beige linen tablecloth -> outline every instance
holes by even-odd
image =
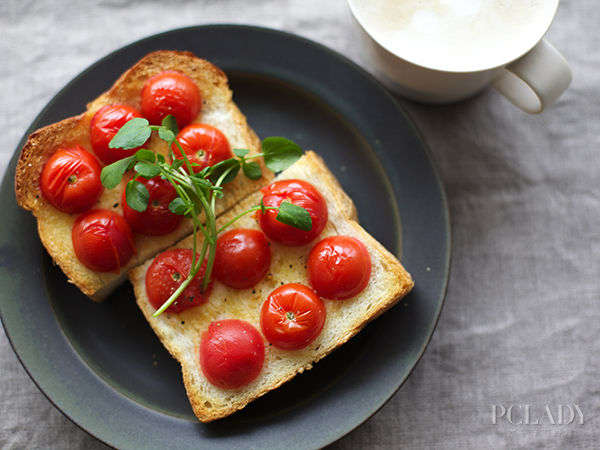
[[[564,0],[548,37],[565,54],[575,72],[572,87],[551,110],[539,116],[524,115],[492,90],[457,106],[433,107],[404,103],[426,139],[447,189],[453,232],[453,259],[447,300],[439,325],[425,356],[401,391],[373,418],[333,446],[337,448],[446,448],[531,447],[568,448],[599,446],[600,436],[600,81],[600,5],[597,0]],[[118,0],[74,1],[59,0],[5,0],[0,3],[0,56],[2,151],[0,173],[4,169],[20,137],[41,108],[70,79],[103,55],[140,37],[182,26],[220,22],[246,23],[274,27],[314,39],[360,62],[360,56],[344,0],[243,0],[142,1]],[[0,332],[0,448],[100,448],[104,446],[68,421],[40,393],[17,361],[3,332]],[[512,405],[516,423],[528,404],[532,415],[543,416],[547,404],[556,418],[558,405],[579,405],[585,423],[550,424],[547,417],[542,425],[510,424],[505,415],[493,423],[494,404],[498,413]]]

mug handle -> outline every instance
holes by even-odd
[[[516,106],[528,113],[533,114],[539,113],[556,101],[561,94],[567,89],[572,79],[572,72],[567,62],[560,52],[543,38],[535,47],[522,57],[505,67],[498,78],[494,82],[492,86],[496,89]]]

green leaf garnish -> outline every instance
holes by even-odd
[[[176,198],[170,202],[169,206],[169,210],[175,214],[178,215],[185,215],[188,209],[188,205],[182,198],[178,197]]]
[[[127,204],[133,209],[139,212],[144,212],[147,208],[148,203],[149,199],[149,194],[147,188],[143,184],[136,180],[132,180],[127,183],[125,192]]]
[[[161,173],[161,169],[156,165],[145,161],[141,161],[134,166],[134,170],[141,176],[147,179],[153,178]]]
[[[179,130],[177,122],[174,116],[172,115],[167,115],[162,121],[161,126],[166,129],[170,130],[176,136],[179,132]]]
[[[300,146],[288,139],[281,137],[268,137],[263,140],[262,145],[262,150],[265,163],[268,168],[274,172],[278,172],[288,168],[302,156],[303,152]]]
[[[109,147],[111,148],[132,149],[143,145],[151,135],[151,129],[148,120],[141,118],[134,118],[125,123],[109,143]]]
[[[255,162],[246,162],[242,165],[243,173],[250,179],[255,180],[260,179],[262,175],[262,171],[260,165]]]
[[[240,169],[240,161],[234,158],[231,158],[220,162],[212,166],[208,173],[209,178],[216,182],[226,171],[227,173],[220,184],[225,184],[233,180],[237,175]]]
[[[247,149],[235,148],[234,150],[233,148],[233,153],[240,158],[244,158],[249,152],[249,150]]]
[[[164,161],[164,157],[159,154],[157,156],[157,154],[150,150],[145,149],[141,149],[136,152],[135,156],[138,161],[145,161],[153,163],[155,162],[157,157],[162,157]]]
[[[304,231],[310,231],[312,228],[312,220],[310,215],[306,209],[286,201],[285,201],[280,204],[278,213],[275,219],[280,222],[300,229]]]
[[[175,139],[176,135],[170,130],[166,128],[161,126],[158,130],[159,137],[165,141],[169,143],[172,143]]]
[[[278,208],[265,206],[263,202],[242,212],[217,229],[216,224],[216,200],[224,196],[223,185],[233,180],[241,169],[247,178],[255,180],[262,176],[261,165],[253,160],[262,156],[268,168],[274,171],[284,170],[302,156],[302,149],[292,141],[281,137],[271,137],[263,140],[262,153],[249,155],[249,149],[233,149],[234,157],[210,167],[204,167],[196,173],[200,165],[190,161],[184,153],[177,159],[170,147],[168,157],[145,149],[138,150],[134,155],[120,160],[103,168],[101,175],[102,184],[109,189],[117,187],[128,169],[135,169],[136,177],[128,182],[125,189],[126,202],[134,210],[142,212],[148,208],[149,196],[147,188],[135,178],[140,177],[148,179],[159,176],[173,186],[178,196],[169,203],[169,209],[172,213],[184,216],[193,223],[193,247],[198,255],[193,261],[188,275],[160,308],[155,311],[154,317],[163,313],[179,296],[191,282],[205,264],[202,286],[205,290],[210,280],[214,263],[218,234],[244,216],[256,211],[278,210],[277,220],[305,231],[312,229],[311,217],[306,210],[289,202],[283,202]],[[159,125],[150,125],[146,119],[134,118],[122,126],[110,143],[109,147],[128,149],[140,147],[147,141],[153,130],[157,131],[159,138],[184,152],[177,139],[178,127],[174,116],[168,115]],[[199,244],[198,237],[201,233],[205,238]]]
[[[124,174],[129,168],[131,164],[135,162],[136,158],[134,155],[115,162],[109,165],[104,167],[101,172],[101,181],[104,187],[108,189],[112,189],[119,185]]]
[[[200,177],[196,174],[190,176],[190,178],[194,180],[195,183],[208,190],[222,191],[222,187],[213,185],[213,183],[209,180]]]

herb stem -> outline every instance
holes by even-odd
[[[208,238],[208,232],[201,222],[197,221],[197,217],[201,214],[202,210],[195,207],[195,203],[193,202],[188,194],[182,186],[174,181],[175,179],[172,172],[167,170],[163,169],[162,173],[165,177],[174,187],[179,196],[187,203],[192,205],[192,210],[188,215],[193,222],[195,227],[197,227],[201,231],[205,238]],[[193,189],[191,186],[188,188]],[[194,241],[195,244],[195,238]]]
[[[227,176],[233,169],[233,167],[230,167],[223,172],[217,181],[214,186],[216,187],[220,187],[223,181]],[[214,213],[215,210],[216,192],[214,189],[211,194],[211,202],[210,206]]]
[[[251,180],[260,174],[260,168],[252,161],[263,156],[268,169],[280,171],[288,167],[301,156],[302,150],[298,145],[282,137],[266,138],[262,144],[262,152],[248,156],[249,149],[240,149],[234,152],[238,159],[232,157],[214,171],[209,167],[200,169],[202,165],[191,161],[177,137],[179,131],[174,117],[170,115],[164,118],[161,125],[150,125],[147,119],[135,118],[124,124],[110,142],[110,148],[134,149],[147,140],[155,130],[159,138],[168,144],[168,157],[146,149],[138,150],[135,154],[104,167],[101,174],[102,185],[110,189],[115,188],[125,175],[126,170],[134,169],[136,173],[129,181],[125,191],[127,204],[140,210],[148,205],[148,191],[140,188],[138,178],[159,175],[173,186],[178,196],[169,204],[169,210],[192,221],[193,229],[193,255],[188,276],[152,316],[157,317],[172,305],[205,266],[201,290],[206,290],[210,282],[215,259],[218,234],[248,214],[260,210],[279,210],[277,220],[304,230],[312,224],[307,210],[284,202],[279,208],[261,205],[250,208],[217,229],[216,210],[216,200],[224,195],[222,185],[234,179],[240,169]],[[199,255],[198,250],[200,232],[204,236]],[[221,173],[215,183],[213,180],[217,173]],[[175,151],[179,151],[181,155],[175,156]]]
[[[246,156],[243,158],[247,161],[258,158],[263,156],[265,154],[262,152],[252,155],[248,156]]]
[[[216,221],[214,210],[209,207],[208,202],[203,193],[199,193],[199,198],[204,208],[206,216],[206,225],[208,229],[208,235],[209,239],[205,240],[205,244],[208,241],[209,252],[206,269],[203,280],[202,291],[206,290],[211,278],[215,255],[216,253],[216,240],[217,238]]]
[[[176,144],[185,162],[185,164],[188,170],[190,175],[194,173],[193,169],[187,155],[180,144],[176,138],[174,141]]]
[[[240,214],[232,219],[222,226],[217,230],[217,234],[219,234],[234,223],[246,215],[251,213],[262,209],[267,210],[275,210],[279,208],[275,207],[264,207],[260,205],[251,208]]]
[[[165,302],[162,306],[153,313],[153,317],[157,317],[163,313],[181,294],[194,278],[197,274],[201,267],[206,254],[206,252],[208,245],[208,241],[204,239],[200,256],[200,257],[197,256],[196,251],[196,246],[197,240],[196,231],[195,229],[193,240],[193,262],[188,276],[182,283]]]
[[[191,271],[189,276],[188,276],[169,298],[160,308],[153,313],[153,317],[157,317],[163,313],[179,296],[191,282],[193,278]]]

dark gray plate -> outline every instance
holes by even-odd
[[[228,73],[236,101],[259,136],[283,135],[321,154],[356,203],[362,225],[391,251],[399,255],[403,241],[402,260],[416,281],[416,287],[407,298],[311,370],[227,419],[206,426],[197,422],[188,403],[181,380],[178,364],[169,357],[136,307],[129,284],[123,286],[103,304],[95,304],[81,294],[52,263],[38,240],[33,216],[17,207],[12,186],[18,149],[1,186],[0,207],[3,217],[0,233],[0,305],[3,324],[17,355],[36,384],[67,417],[100,440],[119,448],[199,448],[290,448],[323,446],[343,436],[377,411],[407,378],[424,351],[434,329],[442,307],[448,275],[450,246],[448,216],[443,190],[416,130],[394,99],[369,75],[345,58],[314,42],[278,31],[253,27],[224,25],[194,27],[167,32],[137,42],[106,56],[74,79],[43,110],[26,133],[84,110],[86,102],[105,91],[122,72],[144,55],[156,49],[187,49],[217,64]]]

